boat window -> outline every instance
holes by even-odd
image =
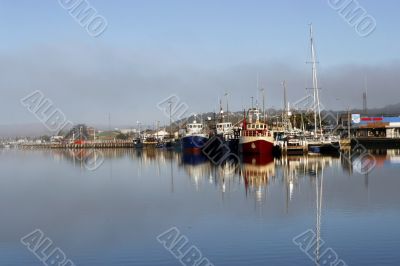
[[[194,126],[190,125],[189,124],[189,128],[192,128]]]

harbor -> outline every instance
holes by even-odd
[[[312,24],[310,25],[309,34],[311,57],[311,85],[305,99],[308,101],[306,105],[297,103],[291,108],[287,96],[288,92],[286,81],[282,81],[283,97],[283,107],[272,116],[267,113],[265,103],[265,90],[259,87],[259,82],[257,74],[257,97],[251,96],[251,106],[246,110],[233,112],[229,110],[228,91],[224,94],[225,104],[220,96],[218,112],[190,116],[173,122],[172,110],[177,108],[176,104],[169,100],[165,110],[169,115],[169,125],[164,124],[164,128],[160,128],[158,120],[152,130],[149,128],[141,129],[139,120],[136,128],[123,131],[118,129],[105,131],[101,131],[83,124],[77,125],[62,135],[51,136],[46,140],[37,139],[32,141],[23,141],[3,144],[4,148],[13,145],[28,149],[107,149],[123,148],[146,149],[168,149],[179,150],[185,153],[199,153],[204,152],[204,147],[209,147],[217,143],[214,149],[218,149],[225,145],[228,151],[238,155],[278,156],[282,155],[337,155],[342,151],[361,147],[374,148],[380,147],[389,148],[400,148],[400,116],[380,116],[373,117],[359,113],[342,112],[340,116],[331,112],[322,112],[318,74],[315,41]],[[366,91],[363,95],[363,113],[367,114],[367,96]],[[214,142],[217,137],[220,141]],[[222,150],[217,152],[227,152]]]
[[[400,266],[400,222],[400,63],[398,30],[400,1],[349,0],[307,1],[284,0],[276,1],[183,0],[127,1],[77,0],[42,1],[9,1],[1,1],[0,86],[0,266],[298,266]]]

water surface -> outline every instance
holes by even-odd
[[[101,163],[99,154],[95,171],[89,167],[84,154],[78,151],[30,151],[1,149],[0,154],[1,177],[0,182],[0,265],[44,265],[20,241],[21,237],[39,228],[77,265],[181,265],[179,261],[157,241],[156,237],[170,228],[175,227],[215,265],[316,265],[313,261],[293,243],[293,238],[309,229],[318,232],[320,243],[319,254],[331,247],[347,265],[400,265],[400,231],[397,227],[400,223],[400,177],[400,151],[385,151],[376,156],[378,165],[369,174],[358,174],[352,163],[341,157],[287,157],[276,159],[245,158],[240,166],[215,166],[205,158],[164,151],[102,150],[105,161]]]

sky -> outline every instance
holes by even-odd
[[[400,20],[398,13],[400,3],[396,0],[358,0],[357,4],[376,20],[376,29],[369,35],[363,38],[329,3],[339,0],[323,0],[237,1],[119,0],[112,1],[98,0],[85,1],[108,22],[105,31],[98,37],[92,37],[60,3],[77,0],[0,0],[0,33],[2,37],[0,44],[0,125],[34,123],[38,120],[19,101],[37,89],[73,123],[107,124],[110,116],[112,125],[135,125],[137,121],[150,125],[155,121],[168,121],[168,117],[157,108],[157,104],[172,95],[176,95],[181,103],[187,105],[191,113],[195,113],[218,110],[219,100],[227,91],[230,109],[239,110],[251,106],[251,97],[259,95],[257,88],[257,75],[259,87],[265,89],[267,107],[281,108],[283,104],[282,80],[286,80],[289,102],[293,103],[306,96],[306,88],[311,86],[311,65],[306,64],[310,59],[309,23],[313,25],[322,103],[327,109],[361,108],[362,104],[362,93],[367,87],[369,107],[379,107],[400,102],[399,86],[400,82],[399,30]]]

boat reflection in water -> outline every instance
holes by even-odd
[[[212,172],[212,164],[204,154],[200,153],[181,153],[181,159],[180,166],[182,166],[187,175],[191,178],[195,186],[197,191],[198,191],[202,181],[208,178],[212,179],[211,170]]]
[[[240,193],[244,192],[245,197],[253,198],[258,203],[263,203],[267,201],[268,193],[268,187],[272,185],[284,186],[283,194],[286,204],[286,211],[289,212],[290,203],[298,194],[300,197],[299,180],[308,178],[310,183],[314,185],[318,177],[324,168],[335,167],[340,167],[340,158],[327,156],[284,156],[280,158],[275,158],[271,156],[260,155],[246,156],[242,157],[239,163],[226,163],[222,165],[216,165],[209,161],[205,155],[182,155],[181,162],[186,174],[193,180],[197,190],[212,185],[223,194],[226,193]]]
[[[211,186],[216,190],[222,193],[242,193],[247,197],[254,197],[255,201],[259,202],[267,200],[268,185],[276,184],[283,187],[286,194],[286,206],[288,211],[292,200],[300,195],[299,180],[306,178],[313,184],[322,169],[339,168],[350,175],[360,174],[360,165],[369,165],[364,163],[365,159],[374,158],[374,168],[393,167],[400,166],[400,150],[368,150],[369,158],[359,154],[343,152],[340,157],[330,156],[290,156],[284,155],[279,158],[263,155],[249,155],[241,157],[239,162],[232,161],[221,164],[214,164],[208,157],[201,153],[197,154],[190,154],[160,149],[98,149],[53,149],[51,150],[23,150],[24,153],[40,153],[45,157],[49,157],[57,163],[65,162],[84,171],[95,170],[101,167],[108,167],[112,175],[114,160],[123,160],[136,169],[137,175],[141,176],[145,169],[156,169],[156,176],[167,175],[171,177],[171,191],[173,191],[174,175],[179,175],[184,178],[189,177],[197,190]],[[368,189],[369,179],[369,172],[365,172],[365,185]]]
[[[275,172],[275,167],[274,158],[271,156],[246,156],[242,158],[242,165],[241,170],[242,176],[244,180],[246,195],[250,194],[255,194],[256,200],[257,202],[261,202],[265,199],[266,195],[266,189],[271,179],[273,179],[276,177]]]

